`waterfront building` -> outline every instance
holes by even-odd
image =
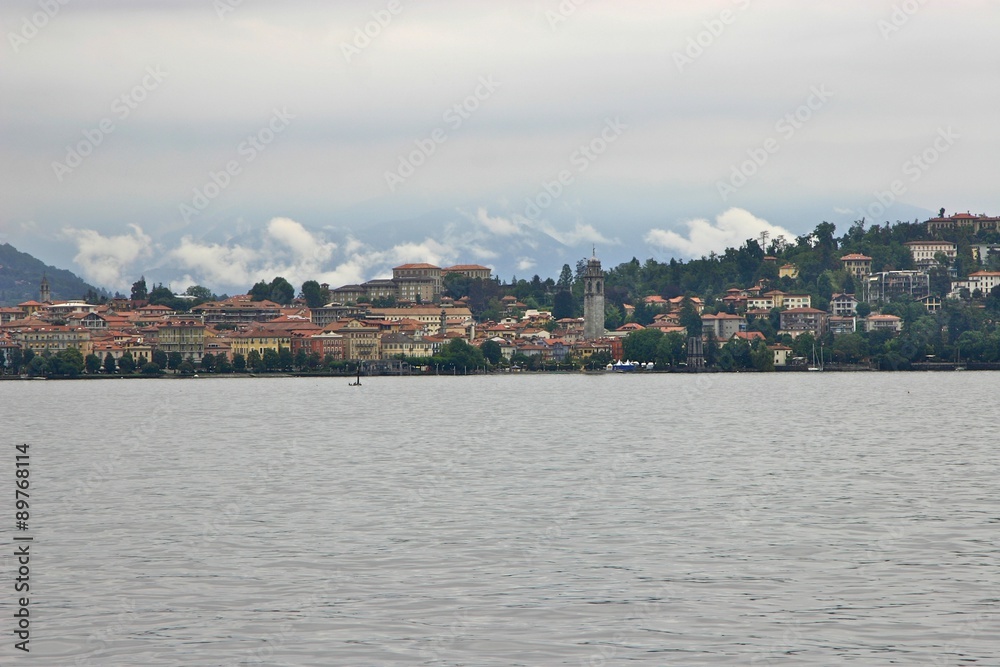
[[[205,325],[199,322],[190,320],[170,321],[160,326],[158,330],[156,342],[156,349],[169,354],[173,352],[180,353],[184,359],[190,358],[195,362],[200,362],[205,352]]]

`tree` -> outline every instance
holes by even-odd
[[[556,293],[553,300],[552,316],[555,320],[574,317],[574,301],[572,293],[567,288]]]
[[[215,298],[215,295],[206,287],[198,285],[193,285],[186,288],[185,295],[193,297],[196,304],[211,301]]]
[[[96,374],[100,371],[101,365],[101,361],[100,357],[92,353],[86,356],[84,361],[85,361],[86,372],[89,374]]]
[[[613,362],[613,360],[610,353],[605,351],[599,351],[594,353],[586,359],[584,366],[590,370],[597,370],[604,369]]]
[[[871,305],[866,302],[859,302],[856,308],[856,313],[859,318],[867,318],[871,314],[872,310]]]
[[[117,364],[113,355],[109,351],[105,357],[103,361],[103,367],[106,374],[110,375],[114,375],[117,369]]]
[[[261,280],[253,285],[249,293],[251,300],[257,302],[266,300],[270,297],[271,287],[266,281]]]
[[[190,306],[187,300],[176,297],[171,289],[161,284],[159,284],[149,292],[148,300],[151,305],[161,305],[177,311],[182,311],[187,310]]]
[[[495,366],[499,365],[503,359],[501,346],[495,340],[486,340],[479,348],[485,359],[490,365]]]
[[[986,309],[995,313],[1000,313],[1000,285],[998,285],[993,287],[987,296],[985,302],[985,307]]]
[[[82,373],[85,368],[85,360],[81,352],[76,348],[68,348],[58,352],[57,354],[49,358],[47,364],[48,365],[47,372],[53,376],[75,377]]]
[[[211,353],[205,353],[203,355],[200,363],[202,368],[206,372],[212,372],[216,365],[216,357]]]
[[[274,278],[271,284],[270,300],[283,305],[291,304],[295,297],[295,291],[293,286],[284,278],[279,276]]]
[[[320,353],[315,351],[308,354],[306,362],[306,366],[310,371],[314,371],[320,368],[322,364],[322,359]]]
[[[269,371],[273,371],[278,369],[281,363],[281,360],[278,352],[270,348],[264,350],[262,357],[262,363],[265,370]]]
[[[35,355],[27,364],[28,374],[34,376],[42,376],[48,374],[49,366],[47,360],[43,357]]]
[[[181,353],[177,351],[170,351],[167,356],[167,365],[170,369],[174,370],[178,370],[180,365],[183,361],[183,357]]]
[[[161,375],[162,371],[160,367],[154,362],[149,362],[141,366],[141,374],[147,376],[154,376]]]
[[[837,336],[833,339],[833,360],[842,363],[858,363],[866,356],[865,341],[864,337],[858,333],[850,333]]]
[[[294,360],[294,356],[288,348],[280,347],[278,353],[278,366],[285,371],[291,371],[293,368]]]
[[[674,368],[686,360],[686,344],[683,336],[676,332],[671,332],[662,336],[658,341],[655,354],[655,362],[658,366]]]
[[[180,374],[186,376],[195,374],[195,368],[193,363],[189,360],[185,360],[177,367]]]
[[[238,372],[243,372],[246,370],[248,361],[246,357],[241,353],[235,353],[233,356],[232,364],[235,371]]]
[[[657,347],[664,334],[658,329],[643,329],[630,332],[623,341],[623,356],[627,360],[644,363],[656,361]]]
[[[15,348],[9,352],[9,357],[8,364],[14,374],[19,374],[25,362],[25,355],[20,348]]]
[[[155,349],[152,354],[152,363],[154,363],[162,369],[166,369],[168,365],[168,357],[167,353],[159,349]]]
[[[131,352],[125,352],[118,363],[120,369],[123,374],[131,374],[135,372],[136,368],[136,364]]]
[[[571,288],[573,280],[573,272],[568,264],[564,264],[561,271],[559,278],[556,284],[561,291],[569,291]]]
[[[308,355],[305,349],[300,349],[294,354],[294,367],[301,371],[305,370],[308,363]]]
[[[761,371],[774,371],[774,355],[764,342],[759,340],[754,343],[751,353],[753,367]]]
[[[146,282],[143,275],[139,280],[133,283],[131,290],[131,298],[133,301],[140,300],[146,300],[148,296],[148,292]]]
[[[441,348],[440,352],[432,358],[432,363],[436,363],[443,367],[465,370],[472,369],[485,365],[485,359],[482,352],[479,348],[470,345],[461,338],[454,338]]]
[[[265,370],[265,367],[262,355],[256,350],[251,350],[248,354],[246,360],[247,368],[255,372],[261,372]]]
[[[306,300],[306,305],[310,308],[321,308],[325,303],[321,287],[317,280],[309,280],[302,283],[302,297]]]
[[[702,320],[693,303],[689,298],[684,298],[679,320],[681,325],[686,328],[688,337],[701,337],[703,330]]]

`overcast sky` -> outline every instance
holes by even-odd
[[[764,229],[795,237],[823,221],[921,219],[938,208],[1000,214],[996,176],[1000,143],[997,28],[998,2],[731,0],[693,2],[584,0],[273,2],[254,0],[4,0],[0,14],[4,43],[0,47],[0,239],[106,287],[120,290],[145,271],[179,288],[197,282],[231,294],[282,271],[294,282],[316,277],[336,284],[372,278],[403,261],[473,262],[551,277],[597,245],[606,264],[636,257],[695,257],[736,244]]]

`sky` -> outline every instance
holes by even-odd
[[[562,265],[596,252],[607,267],[632,258],[685,259],[723,251],[763,232],[792,239],[829,220],[841,230],[863,217],[868,224],[925,219],[938,211],[1000,214],[996,181],[1000,55],[994,44],[1000,2],[974,1],[633,0],[380,0],[330,3],[317,0],[4,0],[0,15],[0,239],[102,287],[123,292],[141,275],[179,290],[196,283],[232,295],[281,274],[295,284],[312,278],[336,286],[389,275],[393,265],[409,262],[486,264],[503,277],[557,276]]]

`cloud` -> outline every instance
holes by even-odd
[[[536,267],[536,262],[532,258],[524,257],[518,260],[517,267],[517,271],[526,271]]]
[[[732,208],[717,216],[715,224],[708,220],[700,218],[686,221],[689,236],[685,237],[672,230],[652,229],[643,237],[647,244],[666,250],[675,250],[688,257],[698,257],[707,255],[712,252],[722,252],[728,247],[739,247],[748,239],[758,237],[762,231],[767,231],[772,239],[782,236],[790,240],[796,237],[792,232],[756,217],[746,210],[738,208]]]
[[[112,236],[104,236],[95,230],[87,229],[64,228],[61,233],[72,240],[77,246],[77,253],[73,259],[81,268],[85,278],[95,283],[115,289],[127,288],[130,282],[123,274],[130,264],[139,259],[147,258],[152,255],[153,241],[138,225],[130,224],[131,233]]]
[[[567,232],[559,231],[547,222],[540,222],[538,225],[539,230],[563,245],[570,246],[575,246],[581,243],[590,243],[607,245],[620,243],[620,241],[609,239],[600,233],[596,228],[589,224],[577,222],[572,230]]]
[[[179,246],[168,253],[168,258],[173,260],[184,269],[195,273],[200,279],[200,283],[220,284],[230,286],[243,286],[248,289],[256,279],[257,272],[254,266],[258,263],[260,255],[255,249],[242,245],[228,245],[199,242],[188,236],[182,239]]]
[[[186,279],[237,291],[248,290],[255,282],[281,275],[295,286],[312,279],[336,286],[361,282],[375,277],[390,276],[392,267],[405,263],[424,262],[441,265],[449,264],[458,254],[454,245],[430,239],[399,244],[384,250],[375,249],[353,237],[348,237],[338,261],[338,245],[325,239],[322,235],[311,232],[298,222],[287,218],[274,218],[268,224],[258,243],[208,243],[197,241],[189,236],[182,239],[178,247],[168,253],[167,258],[187,273]]]
[[[321,263],[329,260],[332,256],[337,247],[337,243],[328,243],[308,231],[299,223],[288,218],[280,217],[271,220],[268,226],[268,233],[271,238],[293,251],[298,259],[305,262]]]
[[[510,236],[522,234],[527,220],[517,215],[507,218],[499,216],[490,216],[484,207],[480,207],[477,211],[475,218],[477,222],[491,233],[498,236]]]

